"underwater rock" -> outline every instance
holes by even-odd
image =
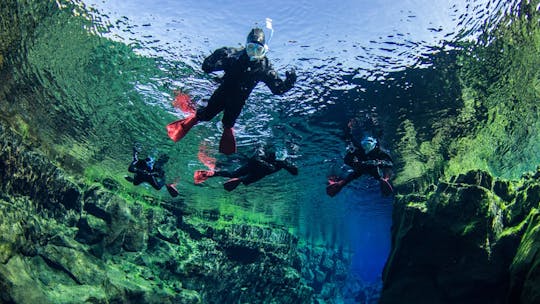
[[[525,299],[537,299],[540,289],[537,277],[532,270],[540,258],[534,255],[534,244],[538,242],[538,234],[534,227],[538,226],[538,217],[534,216],[539,205],[540,188],[537,180],[531,179],[518,182],[495,181],[487,172],[472,171],[445,182],[440,182],[435,191],[423,195],[398,196],[394,204],[392,234],[392,248],[383,273],[383,289],[379,303],[505,303],[510,294],[513,298],[507,303],[535,303]],[[525,184],[512,195],[510,189],[521,183]],[[512,266],[511,273],[507,270]]]
[[[79,212],[82,207],[80,197],[80,190],[78,186],[67,178],[64,172],[60,170],[49,161],[42,155],[31,150],[26,146],[18,136],[1,124],[0,125],[0,169],[0,188],[3,192],[30,197],[33,201],[37,202],[49,212],[53,212],[58,214],[62,214],[69,210]]]
[[[77,225],[78,231],[74,239],[81,243],[91,245],[95,244],[101,241],[107,233],[108,228],[106,223],[104,220],[88,214],[87,216],[81,217]]]

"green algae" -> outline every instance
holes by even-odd
[[[540,260],[539,256],[540,250],[540,212],[535,207],[531,212],[527,218],[527,227],[515,256],[510,267],[512,279],[512,286],[510,295],[510,299],[514,301],[520,299],[521,303],[536,303],[540,298],[540,291],[538,288],[540,281],[538,274],[538,270],[540,270]]]
[[[538,103],[540,92],[538,85],[540,73],[536,67],[540,65],[540,27],[537,22],[522,17],[513,19],[510,25],[500,27],[495,33],[496,39],[484,47],[475,47],[472,53],[482,59],[477,59],[461,56],[460,61],[461,66],[460,75],[465,98],[469,104],[482,105],[487,111],[486,123],[473,134],[452,143],[451,148],[455,156],[448,163],[447,175],[451,175],[471,169],[485,169],[497,176],[516,178],[540,161],[539,157],[540,145],[538,129],[540,129]],[[532,16],[538,16],[538,12],[534,12]]]
[[[480,169],[489,172],[495,176],[516,179],[524,172],[533,168],[540,160],[540,119],[539,115],[540,85],[540,55],[540,26],[537,21],[540,14],[534,7],[539,1],[528,3],[524,1],[519,5],[523,11],[518,14],[505,16],[500,24],[492,31],[483,33],[475,42],[455,42],[454,51],[442,52],[432,57],[432,69],[427,71],[409,71],[405,74],[396,73],[395,78],[405,78],[416,86],[416,96],[393,87],[392,92],[411,101],[411,105],[393,113],[397,117],[406,117],[401,121],[390,123],[387,127],[394,143],[392,149],[396,155],[396,175],[394,181],[397,187],[408,191],[421,189],[443,177],[447,180],[451,177],[470,170]],[[444,79],[446,83],[424,83],[426,79]],[[383,110],[393,111],[391,106]],[[426,92],[420,95],[419,90]],[[392,99],[392,95],[385,98]]]
[[[540,202],[539,169],[534,173],[524,174],[520,181],[509,181],[491,178],[487,172],[473,171],[452,178],[421,194],[398,195],[394,205],[392,235],[392,249],[383,274],[384,286],[380,303],[427,302],[468,303],[469,299],[481,302],[535,303],[539,298],[538,253],[540,249],[540,225],[538,208]],[[425,294],[426,288],[431,289],[431,294]],[[434,285],[433,280],[441,284]]]

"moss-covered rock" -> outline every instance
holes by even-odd
[[[434,191],[421,195],[400,196],[396,200],[393,214],[392,249],[384,271],[381,303],[505,303],[510,296],[510,303],[534,303],[540,291],[536,269],[538,265],[537,251],[539,220],[536,209],[539,205],[540,181],[532,177],[516,182],[493,179],[487,172],[471,171],[444,182],[440,182]]]

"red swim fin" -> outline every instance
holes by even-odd
[[[175,108],[179,109],[184,112],[188,113],[193,114],[196,112],[195,107],[189,95],[185,94],[180,91],[176,91],[175,93],[176,95],[174,100],[172,104]]]
[[[207,180],[208,178],[213,176],[214,175],[214,171],[200,170],[198,170],[194,172],[194,183],[196,184],[200,184]]]
[[[219,152],[228,155],[235,153],[236,153],[236,141],[234,135],[233,129],[231,128],[225,128],[223,131],[219,147]]]
[[[216,163],[216,158],[210,157],[207,152],[207,148],[205,144],[201,144],[199,147],[198,158],[208,169],[212,171],[215,169]]]
[[[388,180],[388,178],[381,178],[380,181],[380,186],[381,192],[383,196],[388,196],[393,194],[393,188]]]
[[[336,177],[332,177],[328,179],[328,184],[326,188],[326,192],[328,196],[333,197],[339,193],[342,189],[344,185],[344,181]]]
[[[175,142],[176,142],[183,138],[189,131],[197,122],[196,114],[191,116],[185,119],[178,120],[169,124],[166,126],[168,134],[169,137]]]

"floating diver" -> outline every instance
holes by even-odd
[[[168,136],[176,142],[183,138],[194,125],[201,121],[208,121],[212,119],[219,113],[223,111],[223,131],[219,146],[219,152],[229,155],[236,152],[236,143],[233,131],[233,127],[247,99],[257,83],[261,81],[265,83],[273,94],[280,95],[290,90],[296,81],[296,74],[294,70],[287,71],[285,80],[281,79],[271,65],[266,55],[268,48],[263,30],[259,28],[253,28],[247,37],[246,46],[238,48],[226,47],[218,49],[203,61],[202,70],[207,73],[224,70],[220,85],[209,99],[207,106],[198,110],[187,118],[176,121],[167,125]],[[269,25],[267,19],[267,28],[272,29]]]
[[[231,178],[224,183],[225,190],[232,191],[241,183],[248,185],[260,180],[266,176],[275,173],[282,169],[286,170],[293,175],[298,175],[298,168],[286,157],[286,153],[280,153],[277,155],[273,146],[268,145],[265,147],[261,147],[256,151],[255,155],[248,159],[247,163],[236,170],[232,171],[210,170],[199,170],[194,173],[194,180],[195,184],[199,184],[211,177],[216,177],[218,176]]]
[[[393,194],[393,189],[389,181],[393,164],[392,159],[388,151],[382,148],[377,140],[371,136],[366,136],[361,140],[359,149],[354,143],[350,145],[344,158],[344,162],[355,170],[342,179],[335,177],[329,178],[326,190],[327,194],[332,197],[339,193],[343,187],[355,179],[359,178],[362,174],[369,174],[376,179],[379,180],[381,192],[385,196]]]
[[[163,167],[169,158],[167,155],[163,154],[159,156],[157,160],[150,156],[144,159],[139,159],[138,155],[142,150],[140,146],[135,145],[133,148],[133,160],[128,168],[128,172],[134,173],[133,177],[129,176],[125,176],[126,180],[136,185],[146,182],[151,185],[154,189],[159,190],[165,185],[168,192],[173,197],[177,197],[179,193],[174,183],[164,185],[165,183],[165,172]]]

